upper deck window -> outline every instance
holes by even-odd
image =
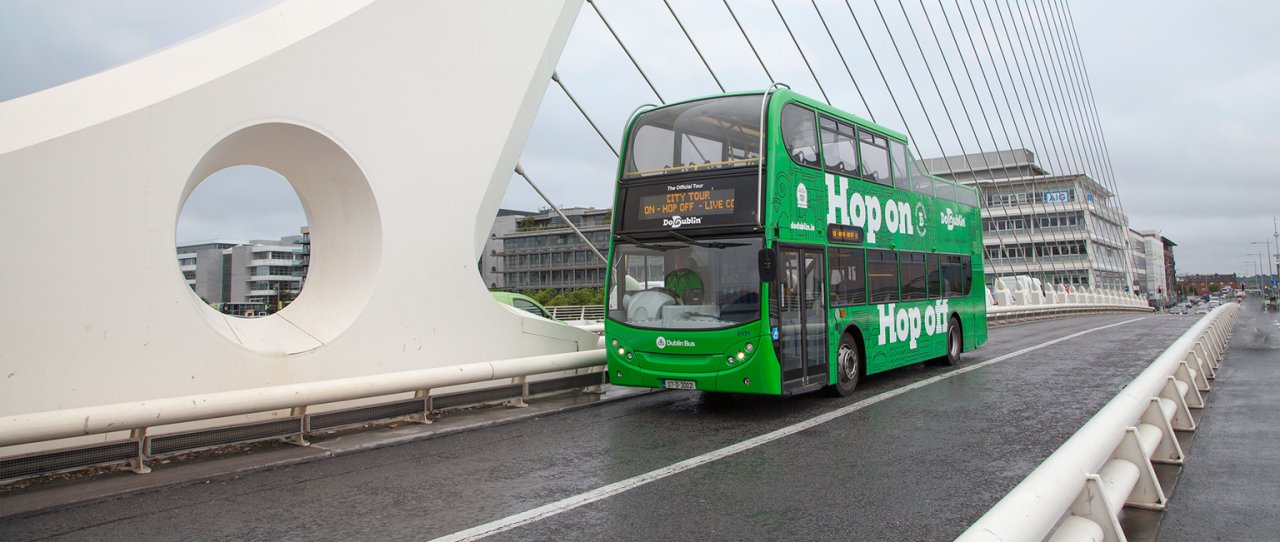
[[[890,174],[890,164],[887,138],[864,130],[859,130],[860,144],[860,150],[862,158],[862,178],[869,181],[892,186]]]
[[[907,158],[904,144],[896,141],[890,141],[891,156],[893,163],[893,175],[895,185],[900,189],[907,190],[911,190],[911,182],[908,175],[907,164]]]
[[[856,176],[858,171],[857,151],[855,145],[856,136],[854,128],[847,124],[839,122],[824,116],[820,118],[820,126],[824,161],[827,171],[847,176]]]
[[[781,116],[782,137],[788,154],[796,162],[802,165],[815,168],[820,167],[817,143],[817,132],[814,112],[794,104],[787,104],[783,109]]]
[[[759,164],[762,96],[758,95],[741,95],[707,99],[664,107],[642,113],[635,121],[630,134],[623,176],[623,180],[688,172],[752,166]]]
[[[910,166],[911,172],[911,190],[922,195],[930,196],[934,196],[933,187],[933,180],[924,173],[916,162],[912,162]]]

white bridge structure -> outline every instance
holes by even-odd
[[[573,327],[523,316],[494,303],[476,273],[477,258],[581,2],[497,0],[480,9],[469,3],[404,0],[289,0],[214,32],[125,66],[0,104],[0,250],[14,258],[0,270],[0,419],[0,444],[20,444],[15,422],[27,414],[89,409],[78,423],[88,430],[95,422],[96,407],[402,372],[470,363],[596,349],[598,336]],[[175,227],[184,202],[197,184],[220,169],[251,164],[275,170],[289,180],[302,201],[314,241],[307,286],[294,303],[273,316],[251,320],[225,316],[208,307],[189,289],[174,262]],[[134,428],[104,422],[105,432],[41,447],[126,439]],[[33,449],[10,445],[0,457]],[[174,410],[150,413],[161,424]]]
[[[408,0],[289,0],[228,26],[131,64],[0,105],[0,251],[12,258],[0,273],[0,458],[16,468],[0,478],[89,464],[129,461],[145,472],[145,458],[171,450],[227,442],[215,428],[236,425],[240,436],[286,436],[300,443],[307,430],[363,419],[421,415],[439,398],[477,388],[504,390],[517,401],[542,388],[598,386],[603,355],[596,334],[494,304],[477,273],[475,264],[582,0],[491,0],[483,4]],[[273,316],[246,320],[216,313],[191,292],[175,263],[175,225],[188,195],[210,174],[236,165],[266,166],[287,178],[302,200],[313,240],[307,287],[293,303]],[[1002,285],[988,297],[992,315],[1028,316],[1098,309],[1149,310],[1135,295],[1096,291],[1006,291]]]

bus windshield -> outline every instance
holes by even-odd
[[[630,179],[688,172],[751,166],[759,164],[762,95],[738,95],[697,101],[665,107],[642,113],[635,122],[630,135],[623,179]]]
[[[612,272],[614,278],[608,300],[609,318],[633,326],[654,329],[714,329],[734,326],[757,320],[760,316],[760,282],[757,255],[762,246],[761,238],[731,238],[710,240],[676,239],[652,241],[636,241],[628,238],[615,244]]]

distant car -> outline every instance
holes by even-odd
[[[547,319],[553,319],[550,313],[546,308],[536,301],[528,296],[522,294],[509,292],[491,292],[492,297],[499,302]]]
[[[1175,305],[1168,310],[1169,314],[1174,314],[1183,315],[1188,313],[1188,308],[1184,306],[1180,305]]]
[[[1195,309],[1194,314],[1207,314],[1211,311],[1209,307],[1205,305],[1202,305]]]

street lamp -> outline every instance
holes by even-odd
[[[1267,251],[1267,256],[1266,265],[1262,266],[1266,276],[1266,285],[1269,286],[1271,281],[1271,246],[1269,242],[1264,240],[1265,241],[1254,241],[1249,243],[1252,245],[1261,244],[1265,246]]]
[[[1263,267],[1261,263],[1262,253],[1247,253],[1247,255],[1256,256],[1256,261],[1252,261],[1256,270],[1258,270],[1256,273],[1257,281],[1259,285],[1259,289],[1260,295],[1262,292],[1262,282],[1261,275],[1260,271]]]

